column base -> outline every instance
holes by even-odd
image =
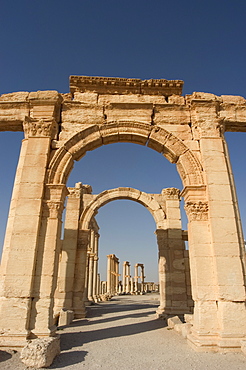
[[[190,314],[191,312],[190,308],[188,307],[168,307],[162,308],[164,307],[159,306],[156,311],[157,318],[161,318],[164,319],[171,316],[182,315],[182,316],[185,314]]]
[[[27,344],[28,337],[27,334],[10,334],[8,335],[1,335],[0,338],[0,349],[7,348],[8,348],[19,351],[21,349]]]
[[[190,335],[188,333],[187,338],[189,346],[194,350],[198,352],[217,352],[221,353],[232,352],[240,352],[241,350],[241,343],[244,338],[243,337],[237,338],[239,337],[231,337],[223,338],[218,335],[202,335],[198,334],[193,330]]]
[[[74,310],[74,319],[79,319],[84,318],[86,317],[86,313],[87,313],[85,308],[81,308],[83,309],[78,309]]]

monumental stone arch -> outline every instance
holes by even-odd
[[[59,268],[57,289],[55,295],[55,314],[64,320],[64,312],[73,311],[75,318],[85,317],[86,313],[85,307],[90,301],[98,302],[97,274],[98,266],[98,250],[99,228],[95,219],[98,210],[109,202],[121,199],[135,201],[147,208],[155,220],[158,249],[160,297],[160,305],[157,311],[157,316],[191,313],[195,304],[191,298],[190,285],[189,253],[185,249],[186,231],[182,231],[180,208],[180,190],[175,188],[166,188],[159,194],[148,194],[139,190],[127,187],[123,187],[107,190],[99,194],[93,194],[90,186],[77,183],[74,188],[68,187],[69,194],[67,202],[64,232]]]
[[[84,209],[81,214],[79,228],[82,234],[86,234],[90,228],[91,221],[95,216],[100,208],[112,201],[122,199],[134,201],[144,206],[152,215],[156,224],[156,230],[159,260],[159,265],[160,305],[157,311],[157,315],[169,315],[190,313],[193,308],[193,303],[190,296],[190,274],[189,267],[185,263],[186,254],[184,241],[186,233],[182,231],[181,223],[180,204],[180,193],[179,189],[173,188],[167,188],[162,190],[161,194],[148,194],[136,189],[124,187],[107,190],[97,195],[86,195]]]
[[[157,151],[177,166],[184,187],[181,194],[184,198],[188,222],[188,231],[192,294],[194,302],[194,315],[193,326],[187,340],[195,349],[220,351],[240,350],[242,341],[246,335],[245,284],[245,257],[243,237],[234,183],[224,132],[229,131],[246,131],[246,102],[243,97],[208,94],[195,92],[191,95],[181,96],[183,82],[179,80],[146,80],[96,77],[70,76],[70,94],[60,94],[54,91],[21,92],[2,95],[0,99],[0,131],[24,131],[24,135],[11,203],[1,266],[0,326],[1,330],[1,345],[16,347],[24,345],[26,339],[54,336],[56,332],[54,321],[54,293],[56,288],[61,244],[62,213],[67,192],[66,182],[75,160],[80,160],[87,152],[106,144],[121,142],[129,142],[147,146]],[[157,231],[158,250],[165,250],[166,236]]]

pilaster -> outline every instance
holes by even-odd
[[[53,129],[57,125],[53,118],[45,119],[33,119],[26,117],[23,126],[25,134],[25,139],[22,143],[21,155],[19,160],[13,192],[7,228],[1,268],[1,275],[2,285],[0,303],[0,325],[2,334],[1,339],[1,345],[14,346],[22,346],[23,340],[30,336],[30,324],[31,304],[33,296],[33,288],[37,255],[39,247],[39,241],[44,192],[44,185]]]

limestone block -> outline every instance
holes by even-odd
[[[183,96],[177,95],[172,95],[168,97],[168,104],[173,104],[184,105],[185,103],[185,98]]]
[[[218,319],[220,327],[221,332],[230,336],[233,337],[245,335],[246,331],[246,317],[245,302],[218,301]]]
[[[170,132],[181,140],[184,141],[192,141],[192,134],[190,126],[187,124],[166,124],[162,126],[166,129],[164,130],[166,130]],[[161,126],[161,123],[158,124]]]
[[[23,127],[22,125],[25,118],[25,117],[29,115],[29,107],[28,102],[10,102],[0,101],[0,131],[23,131]]]
[[[21,359],[24,364],[29,367],[34,367],[38,368],[47,367],[51,365],[54,359],[60,352],[60,339],[57,335],[57,337],[53,337],[40,339],[36,339],[29,342],[23,349],[21,353]]]
[[[191,333],[192,324],[190,323],[183,323],[181,327],[181,333],[184,338],[187,338],[187,335]]]
[[[231,104],[233,104],[246,105],[246,100],[245,98],[241,96],[227,95],[221,95],[222,103]]]
[[[185,268],[184,263],[184,259],[182,258],[180,259],[175,259],[173,262],[173,267],[178,270],[182,270],[182,272]]]
[[[144,123],[139,123],[139,121],[135,121],[135,122],[123,120],[119,122],[119,140],[124,142],[129,141],[129,142],[138,144],[142,145],[146,145],[147,140],[148,142],[149,135],[151,131],[151,126]]]
[[[93,92],[82,92],[84,93],[78,92],[74,92],[74,101],[78,101],[82,103],[93,104],[97,104],[98,102],[98,94]]]
[[[217,333],[218,331],[218,325],[217,314],[218,308],[216,299],[211,301],[197,301],[195,302],[194,313],[194,328],[200,328],[198,329],[201,334],[207,335],[211,333]]]
[[[59,326],[66,326],[70,324],[73,320],[74,316],[74,312],[72,310],[68,310],[64,308],[60,311],[59,320]]]
[[[221,101],[222,99],[214,94],[210,93],[198,92],[193,92],[193,94],[185,96],[187,102],[191,102],[193,100],[197,100],[214,101]]]
[[[112,143],[118,142],[119,140],[119,128],[117,124],[110,124],[110,126],[106,125],[100,127],[100,131],[102,138],[103,144],[106,145]]]
[[[169,328],[173,329],[175,326],[175,325],[179,324],[183,324],[182,323],[179,317],[177,316],[173,316],[175,317],[171,317],[167,319],[167,323]]]
[[[2,94],[0,97],[0,102],[4,101],[11,102],[15,102],[22,101],[20,102],[27,101],[28,101],[29,92],[20,91],[22,92],[17,92],[5,94]]]
[[[104,94],[98,96],[98,104],[107,105],[111,103],[147,103],[162,104],[166,104],[166,101],[164,96],[152,95],[132,94],[122,95],[124,94],[118,94],[112,95]]]
[[[74,101],[70,102],[67,102],[63,104],[62,116],[62,122],[70,123],[83,124],[100,124],[104,123],[105,118],[104,117],[103,111],[103,107],[98,105],[78,102],[79,101]],[[80,128],[81,130],[81,125]]]
[[[104,109],[104,113],[107,118],[107,122],[112,122],[124,120],[125,121],[129,120],[130,121],[141,122],[149,124],[151,123],[153,110],[153,104],[145,103],[110,103],[110,105],[105,107]]]
[[[238,242],[238,238],[236,221],[234,217],[221,217],[217,216],[217,218],[211,217],[210,221],[211,225],[211,229],[213,234],[213,242],[216,243],[223,243],[227,244],[229,243],[233,243],[232,246],[234,246],[234,243]],[[235,254],[235,249],[234,252]]]
[[[245,354],[246,356],[246,340],[242,340],[241,343],[241,349],[244,355]]]
[[[147,145],[149,147],[155,150],[160,153],[163,153],[165,144],[170,136],[170,132],[169,132],[164,129],[160,127],[154,127],[151,131]],[[177,158],[175,155],[172,162],[176,162]]]
[[[155,104],[155,106],[154,113],[155,111],[154,121],[156,125],[167,125],[171,124],[182,125],[187,124],[187,126],[190,122],[190,114],[188,106],[184,105],[161,104]]]
[[[174,330],[179,334],[182,334],[182,331],[183,323],[179,324],[175,324],[174,326]]]

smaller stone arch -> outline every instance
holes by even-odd
[[[129,187],[119,187],[117,188],[103,191],[103,192],[97,195],[92,196],[93,199],[89,202],[83,211],[80,218],[80,227],[83,231],[89,229],[90,222],[93,216],[95,216],[99,208],[114,200],[124,199],[129,200],[135,201],[141,204],[149,210],[153,217],[156,223],[156,228],[161,229],[166,227],[166,214],[164,209],[160,203],[156,199],[153,194],[148,194],[139,190]]]

